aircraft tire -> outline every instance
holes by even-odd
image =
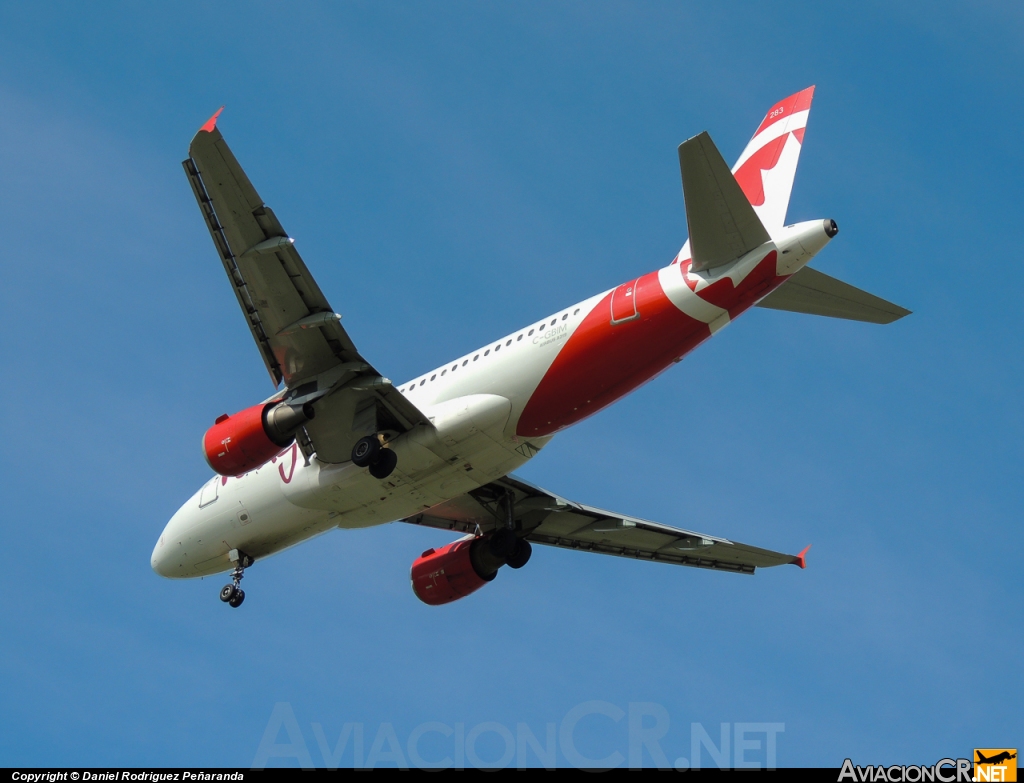
[[[532,554],[532,546],[529,541],[519,538],[517,547],[507,559],[507,565],[511,568],[518,569],[524,566],[529,560]]]
[[[351,458],[353,463],[359,467],[366,467],[372,464],[377,458],[381,449],[379,439],[375,436],[367,436],[358,440],[353,448]]]
[[[392,449],[380,449],[378,453],[375,461],[370,464],[369,471],[374,478],[383,479],[389,476],[394,470],[397,465],[397,455]]]
[[[506,561],[511,554],[515,552],[518,542],[514,532],[506,528],[495,531],[488,543],[491,554]]]
[[[240,606],[243,602],[245,598],[245,592],[241,589],[236,589],[234,594],[232,598],[228,602],[231,607],[236,608]]]
[[[234,597],[238,589],[234,585],[230,584],[225,586],[221,589],[219,597],[221,601],[230,603]]]

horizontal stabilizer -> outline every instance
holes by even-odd
[[[700,271],[729,263],[770,241],[770,236],[707,132],[703,132],[680,145],[678,149],[692,261],[691,271]]]
[[[778,288],[758,303],[759,307],[881,324],[889,324],[912,312],[809,267],[803,267]]]

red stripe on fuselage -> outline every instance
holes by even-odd
[[[770,251],[736,286],[728,276],[697,291],[697,295],[706,301],[728,311],[731,318],[737,316],[784,279],[777,277],[777,251]]]
[[[600,410],[654,377],[710,335],[709,326],[686,315],[673,305],[662,289],[656,271],[637,279],[633,294],[638,318],[612,326],[611,320],[611,293],[595,306],[569,338],[529,400],[517,424],[517,434],[521,436],[543,436],[567,427]]]
[[[662,289],[657,271],[637,279],[634,289],[635,308],[640,316],[634,320],[611,325],[611,292],[596,305],[570,337],[533,393],[518,421],[516,435],[527,437],[545,436],[567,427],[595,413],[653,378],[710,336],[709,325],[690,317],[673,305]],[[733,319],[786,278],[776,276],[777,252],[772,250],[737,286],[727,277],[701,289],[697,295],[729,312]]]

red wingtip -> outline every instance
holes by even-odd
[[[805,555],[811,547],[811,545],[808,545],[793,559],[792,564],[798,565],[801,569],[805,569],[806,567]]]
[[[221,106],[199,130],[203,132],[211,132],[215,129],[218,118],[225,106]]]

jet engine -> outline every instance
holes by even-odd
[[[419,599],[429,605],[445,604],[467,596],[494,579],[501,561],[494,563],[482,538],[460,540],[439,549],[429,549],[413,562],[411,573],[412,589]]]
[[[518,538],[510,531],[500,531],[496,534],[488,537],[465,538],[439,549],[428,549],[414,561],[411,570],[412,589],[419,599],[429,605],[443,605],[467,596],[494,579],[499,568],[506,564],[513,568],[520,568],[529,560],[532,548],[527,540]]]
[[[316,414],[311,404],[295,405],[279,402],[272,402],[254,406],[230,416],[225,414],[217,418],[215,423],[205,434],[203,440],[203,451],[207,462],[216,473],[226,476],[236,476],[259,467],[293,442],[296,431]]]

